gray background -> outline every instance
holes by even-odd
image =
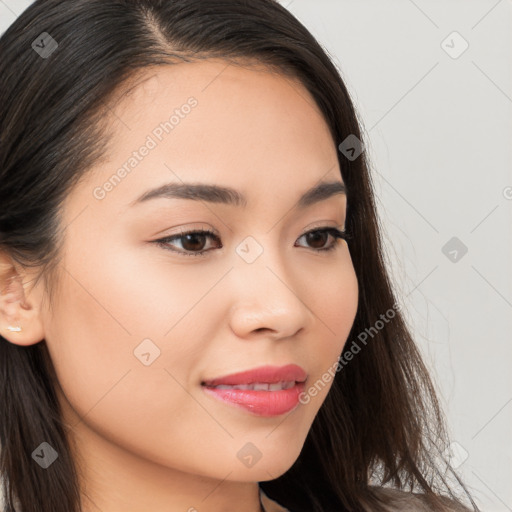
[[[440,391],[454,443],[450,455],[482,509],[489,512],[512,511],[512,391],[510,371],[512,360],[512,280],[511,275],[512,235],[512,115],[512,2],[503,0],[281,0],[283,4],[309,28],[334,59],[358,109],[363,125],[365,147],[370,157],[379,211],[390,263],[401,301],[407,309],[407,317]],[[0,33],[32,2],[20,0],[0,0]]]

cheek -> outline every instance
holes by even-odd
[[[68,421],[85,437],[92,431],[132,452],[166,464],[170,463],[170,453],[177,463],[188,456],[190,433],[199,425],[204,412],[184,389],[190,374],[197,365],[201,352],[193,343],[193,337],[183,344],[183,335],[194,331],[195,316],[186,314],[192,302],[198,300],[197,293],[178,294],[179,284],[168,292],[162,284],[156,286],[152,276],[143,270],[133,273],[133,261],[118,255],[113,266],[107,260],[99,267],[90,262],[83,270],[69,268],[75,279],[66,277],[62,290],[63,299],[55,304],[54,318],[47,335],[47,344],[64,398],[63,409]]]
[[[358,303],[358,281],[348,251],[335,264],[331,264],[320,272],[316,272],[312,279],[307,283],[307,291],[304,295],[306,303],[316,317],[318,329],[324,331],[326,343],[322,345],[328,351],[333,351],[338,354],[342,349],[355,319]]]
[[[173,282],[172,288],[163,285],[163,276],[158,276],[153,268],[134,256],[135,250],[101,255],[99,242],[95,252],[81,253],[81,257],[73,258],[69,254],[61,290],[61,300],[56,303],[46,337],[48,346],[60,384],[68,399],[82,416],[92,408],[101,408],[101,402],[113,403],[115,395],[126,410],[118,411],[118,418],[137,413],[127,403],[148,403],[150,409],[158,406],[163,399],[162,390],[177,387],[166,368],[182,383],[196,362],[193,354],[201,352],[193,347],[193,338],[186,343],[176,342],[185,329],[192,329],[187,312],[200,297],[198,290],[186,285],[178,272],[165,282]],[[129,400],[122,399],[123,392],[129,393]],[[171,404],[165,403],[167,410]]]
[[[308,404],[314,414],[318,411],[333,384],[338,368],[338,358],[342,353],[357,313],[358,299],[358,282],[354,269],[347,253],[347,259],[341,264],[323,274],[315,280],[315,284],[309,283],[310,293],[307,293],[305,302],[315,315],[316,325],[315,332],[312,337],[315,343],[311,342],[307,345],[308,355],[307,359],[310,364],[311,372],[301,403]]]

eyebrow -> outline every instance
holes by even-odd
[[[171,199],[175,198],[202,201],[225,204],[237,207],[247,207],[247,199],[242,193],[232,188],[210,184],[202,183],[169,183],[147,191],[130,204],[130,206],[158,198],[164,198]],[[346,188],[344,183],[339,181],[325,181],[319,183],[301,195],[295,206],[300,209],[303,209],[338,194],[342,194],[346,195]]]

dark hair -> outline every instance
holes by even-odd
[[[21,265],[38,269],[36,281],[43,277],[50,302],[59,276],[59,262],[65,229],[60,222],[59,207],[73,186],[106,152],[108,138],[103,128],[110,100],[148,67],[216,57],[235,63],[254,61],[297,78],[310,92],[324,116],[336,145],[352,135],[363,141],[356,112],[340,74],[318,42],[294,16],[274,0],[36,0],[0,37],[0,248]],[[379,330],[356,359],[337,372],[331,389],[317,415],[298,459],[286,473],[274,480],[259,483],[270,497],[294,511],[384,510],[385,498],[376,491],[381,486],[422,492],[433,510],[444,510],[443,493],[460,504],[443,471],[448,468],[478,511],[463,483],[442,456],[448,445],[444,420],[432,382],[401,312],[395,310],[394,318]],[[45,341],[23,348],[0,337],[0,473],[3,477],[7,511],[14,511],[18,500],[21,512],[79,512],[80,492],[74,460],[55,393],[56,379]],[[339,152],[338,158],[347,191],[347,230],[353,234],[348,243],[359,285],[359,308],[347,342],[372,325],[397,303],[385,265],[366,151],[354,159]],[[60,454],[56,462],[44,471],[31,459],[31,453],[44,439]],[[54,51],[43,59],[31,44],[42,37]],[[57,48],[51,46],[45,31],[57,42]]]

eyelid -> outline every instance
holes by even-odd
[[[181,226],[172,231],[170,230],[164,232],[159,238],[168,238],[182,236],[187,234],[191,232],[209,232],[216,236],[220,238],[220,233],[214,228],[204,224],[199,223],[199,224],[186,225],[186,227]]]
[[[318,221],[306,227],[303,232],[301,236],[313,230],[321,228],[334,228],[339,230],[340,231],[345,231],[345,222],[341,225],[340,225],[336,223],[331,224],[332,221]]]

